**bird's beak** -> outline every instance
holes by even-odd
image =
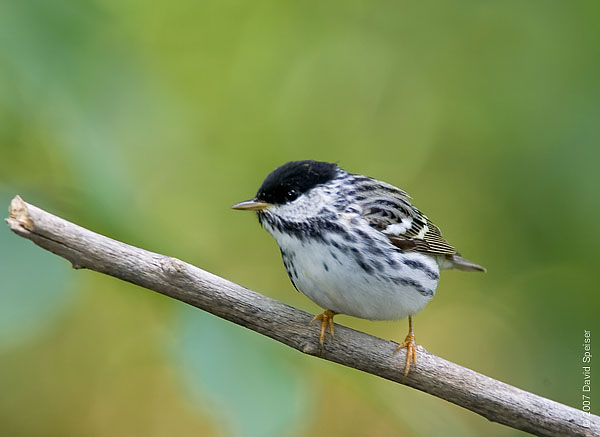
[[[232,206],[232,209],[241,210],[260,211],[265,209],[271,205],[270,203],[263,202],[253,199],[254,200],[249,200],[238,203]]]

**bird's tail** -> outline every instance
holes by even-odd
[[[486,272],[486,268],[467,260],[463,258],[458,254],[453,255],[449,256],[449,260],[453,263],[452,267],[462,271],[473,271]]]

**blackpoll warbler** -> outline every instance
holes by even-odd
[[[409,334],[396,350],[407,347],[404,373],[408,374],[412,362],[416,364],[416,346],[411,317],[422,310],[435,294],[441,269],[455,268],[466,271],[486,271],[483,267],[465,260],[442,236],[440,231],[430,220],[411,204],[407,193],[387,183],[365,176],[348,173],[332,163],[307,160],[289,162],[275,169],[265,178],[254,199],[236,204],[233,209],[256,211],[261,224],[275,239],[280,248],[285,268],[294,286],[326,311],[312,319],[321,321],[319,343],[323,345],[326,327],[334,334],[333,318],[337,313],[373,320],[396,320],[409,316]]]

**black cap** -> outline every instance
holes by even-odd
[[[274,204],[284,204],[292,201],[302,194],[306,193],[319,184],[323,184],[332,180],[336,177],[338,168],[336,164],[309,160],[291,161],[273,170],[264,180],[256,195],[256,199],[262,201]]]

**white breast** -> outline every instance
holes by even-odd
[[[319,239],[306,239],[301,240],[265,225],[265,229],[271,233],[288,259],[290,277],[300,291],[321,307],[339,313],[372,320],[394,320],[418,313],[433,297],[439,278],[439,268],[437,262],[430,256],[417,253],[403,253],[393,250],[386,251],[386,256],[376,255],[363,246],[359,254],[351,249],[357,246],[332,233],[326,235],[326,243]],[[386,248],[387,238],[380,233],[367,226],[361,229],[373,237],[378,247]],[[367,266],[361,267],[361,258]],[[426,268],[426,273],[420,266]]]

